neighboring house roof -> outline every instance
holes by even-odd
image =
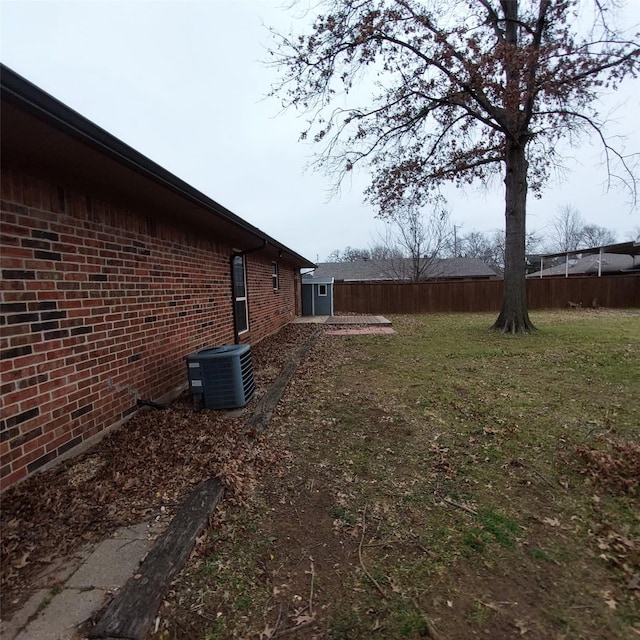
[[[625,272],[640,270],[640,255],[634,255],[610,253],[596,253],[578,257],[576,256],[569,256],[569,265],[564,261],[560,264],[555,265],[527,275],[528,278],[551,276],[561,276],[570,275],[593,274],[597,275],[599,272],[605,274]],[[602,264],[600,269],[600,260],[602,260]],[[551,258],[547,258],[551,262]]]
[[[333,278],[337,281],[386,281],[411,280],[413,271],[411,259],[376,259],[372,260],[359,260],[350,262],[320,263],[313,273],[313,278]],[[498,274],[478,258],[449,258],[428,260],[421,279],[449,279],[472,278],[497,278]]]
[[[298,254],[180,179],[5,66],[0,63],[1,126],[1,151],[2,163],[20,170],[56,180],[83,193],[89,190],[94,196],[135,206],[149,217],[192,226],[226,240],[236,249],[245,250],[263,246],[264,252],[273,259],[280,259],[300,268],[316,266],[312,262]]]
[[[640,255],[640,241],[627,241],[627,242],[583,248],[569,251],[562,251],[554,253],[546,253],[534,255],[530,254],[528,257],[539,259],[543,257],[546,262],[548,258],[571,256],[580,258],[588,254],[595,254],[600,252],[612,254],[619,254]]]

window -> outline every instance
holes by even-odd
[[[319,284],[318,287],[318,295],[323,297],[326,296],[327,296],[327,285],[325,284]]]
[[[278,291],[279,287],[279,282],[278,263],[273,262],[272,267],[272,275],[273,289]]]
[[[235,308],[236,326],[238,334],[248,331],[249,326],[248,321],[248,313],[245,265],[243,256],[235,256],[233,263],[233,280],[235,300],[234,301]]]

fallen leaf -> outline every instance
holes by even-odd
[[[626,585],[628,589],[633,590],[640,590],[640,573],[638,574],[634,574]]]
[[[24,568],[28,563],[28,558],[30,554],[30,552],[26,552],[12,565],[16,568],[21,569],[19,568]]]
[[[266,624],[264,629],[260,634],[260,640],[268,640],[273,637],[273,634],[275,630],[275,628],[270,626],[269,624]]]
[[[391,586],[392,591],[395,593],[401,593],[401,589],[400,588],[395,581],[392,580],[394,579],[388,578],[388,580]]]
[[[560,521],[556,518],[544,518],[543,521],[544,523],[549,525],[553,527],[557,527],[560,526]]]

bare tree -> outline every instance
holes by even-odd
[[[534,229],[526,233],[525,242],[525,251],[526,255],[539,253],[542,251],[543,241],[543,236],[541,232]]]
[[[341,250],[336,249],[330,253],[327,258],[327,262],[354,262],[354,261],[370,259],[371,255],[369,249],[361,249],[348,246]]]
[[[365,195],[383,217],[391,215],[402,203],[421,207],[445,181],[465,185],[477,179],[486,184],[492,176],[501,176],[505,184],[505,277],[502,310],[493,328],[507,333],[533,330],[527,311],[525,271],[526,206],[528,190],[539,192],[559,159],[558,142],[590,131],[602,145],[608,163],[619,159],[625,179],[635,196],[636,183],[623,157],[610,146],[593,104],[603,86],[616,88],[624,77],[638,72],[638,43],[611,29],[605,17],[614,0],[594,0],[596,18],[588,35],[577,34],[581,4],[578,0],[469,0],[453,3],[431,0],[326,0],[324,13],[318,15],[309,34],[277,35],[272,59],[284,75],[274,91],[285,103],[310,113],[309,127],[301,134],[325,145],[318,164],[332,172],[337,183],[359,163],[369,167],[373,177]],[[363,76],[372,77],[369,105],[362,97]]]
[[[382,239],[378,238],[376,242],[371,245],[369,249],[372,260],[390,260],[404,257],[403,256],[401,249],[391,243],[386,242],[386,235]]]
[[[496,231],[491,235],[490,244],[492,251],[489,265],[499,272],[504,274],[506,258],[505,236],[501,231]],[[542,237],[538,231],[533,230],[525,235],[525,256],[529,256],[537,253],[541,251],[542,243]]]
[[[582,234],[582,245],[587,248],[590,247],[596,247],[615,244],[617,240],[614,232],[604,227],[593,224],[588,224],[584,226]]]
[[[569,252],[584,248],[596,247],[616,243],[616,237],[614,232],[606,228],[593,224],[586,224],[579,211],[570,205],[563,205],[550,223],[550,240],[549,245],[551,250],[557,252]]]
[[[464,257],[475,258],[479,259],[499,273],[502,273],[504,268],[504,236],[499,232],[490,236],[485,233],[474,230],[460,237],[457,243],[457,256]]]
[[[640,242],[640,225],[637,225],[626,234],[626,238],[628,241],[635,242]]]
[[[333,263],[341,262],[342,251],[339,249],[335,249],[327,256],[326,261],[326,262]]]
[[[482,259],[486,261],[490,258],[492,251],[491,242],[487,235],[481,232],[475,230],[460,237],[457,242],[457,248],[453,255]]]
[[[399,280],[421,281],[429,277],[429,269],[434,260],[439,257],[451,234],[450,215],[445,208],[434,208],[427,214],[413,206],[408,205],[399,209],[391,216],[387,218],[385,234],[380,237],[378,243],[386,248],[389,276]]]
[[[551,247],[555,252],[565,252],[577,250],[583,241],[585,223],[579,211],[570,205],[563,205],[559,210],[550,223]]]
[[[347,262],[352,262],[362,260],[387,260],[404,257],[402,251],[394,242],[387,241],[386,235],[368,248],[355,248],[348,246],[343,249],[334,249],[327,257],[326,262],[332,263]]]

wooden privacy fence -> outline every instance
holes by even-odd
[[[334,309],[336,313],[347,312],[378,314],[405,314],[435,312],[499,311],[501,307],[503,284],[502,280],[479,280],[475,281],[452,281],[413,283],[334,283]],[[588,308],[596,299],[598,306],[623,308],[640,307],[640,274],[601,276],[603,277],[583,276],[564,278],[527,279],[527,296],[530,309],[555,308],[567,307],[570,301]]]

